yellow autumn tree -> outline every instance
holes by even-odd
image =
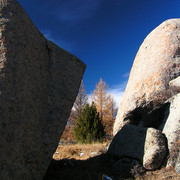
[[[93,100],[96,106],[97,110],[97,111],[99,114],[100,119],[102,122],[105,129],[106,137],[111,136],[112,136],[112,132],[114,120],[116,115],[116,111],[115,104],[114,100],[111,95],[107,93],[108,87],[108,86],[105,81],[101,80],[103,79],[101,77],[100,80],[96,85],[96,89],[94,90],[92,96],[91,94],[92,102]]]
[[[108,137],[112,137],[113,135],[113,126],[114,122],[117,112],[117,110],[114,99],[111,95],[112,94],[108,94],[107,99],[106,106],[104,114],[105,114],[104,119],[105,128],[106,136]]]
[[[96,106],[97,110],[99,114],[100,120],[102,120],[103,122],[105,114],[104,113],[106,108],[107,100],[107,93],[108,85],[105,84],[107,83],[103,81],[101,77],[100,80],[98,84],[96,84],[96,88],[93,93],[92,95],[92,99]]]

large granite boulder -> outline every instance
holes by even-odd
[[[122,99],[116,119],[114,125],[113,134],[115,135],[126,123],[138,124],[141,120],[145,118],[148,112],[158,106],[172,96],[171,92],[169,88],[169,81],[174,79],[180,75],[180,19],[171,19],[164,22],[149,34],[144,41],[141,46],[135,58],[133,66],[131,70],[130,75],[126,89]],[[131,115],[127,117],[128,113]]]
[[[51,42],[48,42],[35,26],[23,9],[16,0],[0,0],[0,138],[0,180],[6,180],[13,179],[17,180],[42,179],[45,174],[53,154],[55,151],[69,115],[74,101],[76,97],[85,68],[85,66],[79,59],[60,48]]]
[[[164,136],[161,132],[160,130],[157,130],[153,128],[145,128],[128,124],[127,124],[118,132],[112,141],[109,148],[107,153],[118,158],[118,159],[127,158],[138,160],[143,164],[143,167],[149,170],[153,170],[159,168],[161,164],[167,153],[166,141]]]
[[[171,166],[175,167],[175,169],[180,175],[180,112],[179,114],[180,108],[180,93],[177,94],[170,99],[169,100],[170,104],[169,108],[166,109],[166,115],[162,124],[162,131],[165,135],[167,139],[168,146],[169,152],[169,158],[167,164],[167,166]]]

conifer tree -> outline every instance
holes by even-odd
[[[99,115],[97,112],[96,106],[93,102],[92,105],[86,104],[86,105],[82,112],[80,118],[79,116],[78,121],[75,128],[74,129],[75,138],[78,142],[83,143],[91,143],[97,141],[102,141],[104,134],[104,128],[102,124],[100,118],[99,120]]]
[[[85,88],[82,80],[81,83],[78,94],[75,101],[68,120],[67,124],[63,133],[61,137],[62,140],[74,140],[74,128],[78,120],[78,119],[81,115],[81,113],[87,102],[88,98],[86,94]]]

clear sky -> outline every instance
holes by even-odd
[[[87,66],[87,68],[83,78],[87,94],[90,94],[95,88],[96,83],[99,81],[100,77],[109,85],[109,91],[113,94],[116,99],[118,104],[126,85],[131,67],[138,50],[145,37],[156,27],[164,21],[171,18],[180,18],[180,0],[19,0],[20,3],[24,8],[32,20],[41,32],[45,35],[47,39],[51,40],[58,45],[81,59]]]

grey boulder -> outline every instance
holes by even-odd
[[[85,68],[85,66],[79,59],[62,49],[47,40],[34,25],[19,3],[15,0],[0,0],[0,89],[0,176],[0,180],[32,180],[41,180],[45,174],[53,154],[57,148],[60,137],[63,131],[78,91]]]
[[[167,166],[171,166],[175,167],[176,172],[180,174],[180,135],[180,112],[179,114],[180,108],[180,93],[177,94],[170,99],[169,100],[170,105],[166,110],[166,115],[164,119],[162,126],[161,124],[162,131],[165,135],[167,139],[169,152],[169,158],[167,162]]]
[[[108,154],[109,154],[118,158],[122,158],[127,157],[129,158],[138,160],[143,164],[144,168],[148,169],[149,170],[153,170],[159,168],[162,162],[166,155],[166,144],[164,136],[160,131],[153,128],[144,128],[128,124],[127,124],[120,130],[114,138],[108,150]]]
[[[144,149],[143,163],[143,167],[148,170],[154,170],[158,168],[159,168],[167,154],[167,147],[165,137],[161,132],[162,131],[157,130],[153,128],[148,128],[146,133],[146,137]]]

